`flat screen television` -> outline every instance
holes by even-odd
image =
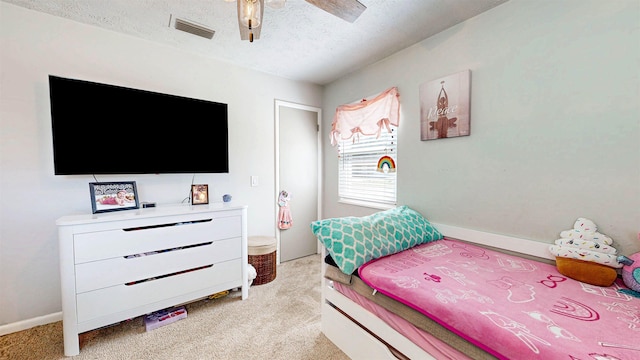
[[[49,84],[53,142],[54,171],[57,175],[106,174],[214,173],[229,173],[228,146],[228,117],[227,104],[142,90],[49,75]]]

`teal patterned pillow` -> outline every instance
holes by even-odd
[[[363,217],[348,217],[327,219],[311,222],[311,229],[314,234],[324,245],[342,272],[350,275],[360,266],[373,259],[396,253],[426,242],[442,239],[442,234],[436,229],[419,213],[406,206],[402,206]]]

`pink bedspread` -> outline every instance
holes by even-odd
[[[624,286],[619,280],[611,287],[592,286],[564,277],[551,265],[504,254],[452,239],[444,239],[415,247],[397,254],[370,261],[359,268],[360,277],[371,287],[425,314],[459,335],[497,357],[505,359],[624,359],[640,359],[640,299],[618,292]]]

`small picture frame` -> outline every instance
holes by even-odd
[[[127,182],[99,182],[89,183],[92,208],[92,214],[100,213],[135,209],[139,209],[139,202],[135,180]]]
[[[194,184],[191,188],[192,201],[192,205],[198,205],[209,204],[208,184]]]

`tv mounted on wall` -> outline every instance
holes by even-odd
[[[106,174],[211,173],[229,173],[228,150],[228,119],[227,104],[172,95],[49,75],[49,82],[53,141],[54,171],[57,175]]]

